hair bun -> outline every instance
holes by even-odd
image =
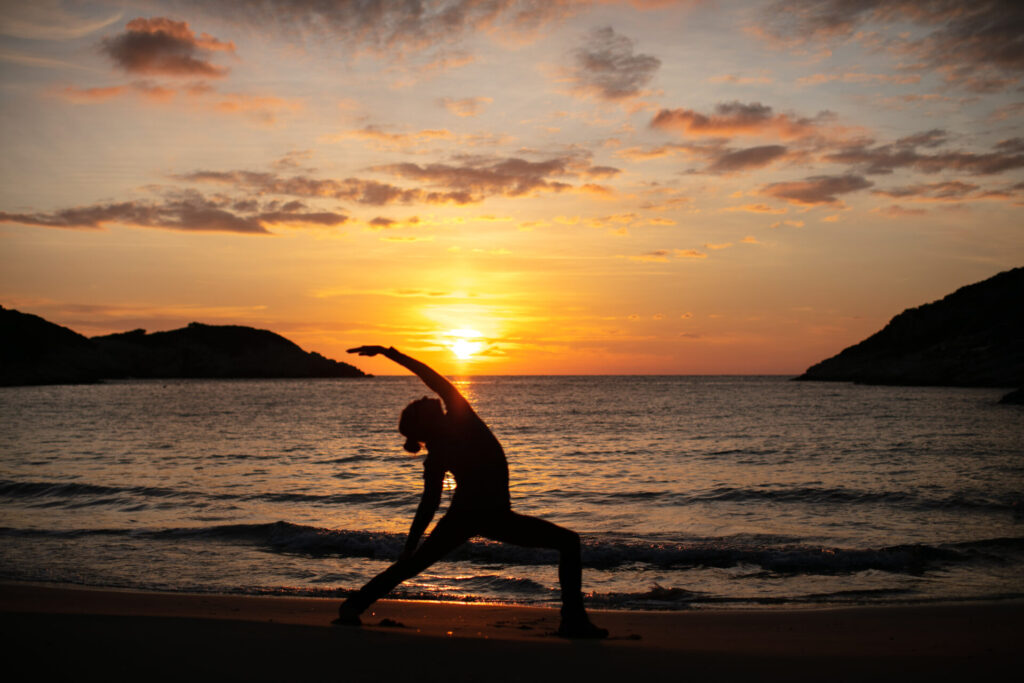
[[[421,448],[420,442],[410,437],[406,441],[403,446],[404,450],[412,454],[415,454],[419,452]]]

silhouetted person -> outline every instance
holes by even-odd
[[[402,411],[398,429],[405,438],[404,450],[416,454],[425,443],[428,452],[424,465],[424,491],[409,532],[405,546],[397,561],[369,582],[339,607],[338,624],[359,625],[361,613],[404,580],[416,575],[475,535],[523,546],[557,549],[560,553],[559,570],[562,603],[559,636],[579,638],[604,638],[608,630],[593,626],[585,612],[581,591],[580,539],[577,533],[544,520],[515,513],[510,506],[508,466],[502,446],[467,401],[449,381],[426,365],[391,348],[363,346],[348,351],[365,356],[383,355],[413,372],[442,399],[424,397],[411,403]],[[457,484],[448,509],[421,545],[420,540],[440,504],[445,472],[451,472]]]

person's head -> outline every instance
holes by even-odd
[[[402,411],[399,423],[399,432],[407,438],[403,447],[407,452],[415,454],[420,450],[421,444],[432,438],[436,433],[444,416],[444,412],[441,401],[435,398],[424,397],[411,403]]]

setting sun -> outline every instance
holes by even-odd
[[[448,331],[448,337],[453,340],[448,345],[459,360],[466,360],[470,359],[484,349],[485,345],[483,341],[480,340],[481,334],[475,330],[465,329]]]

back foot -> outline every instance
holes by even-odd
[[[578,619],[563,619],[556,633],[560,637],[574,639],[600,639],[607,638],[609,634],[608,630],[594,625],[585,616],[582,620]]]

